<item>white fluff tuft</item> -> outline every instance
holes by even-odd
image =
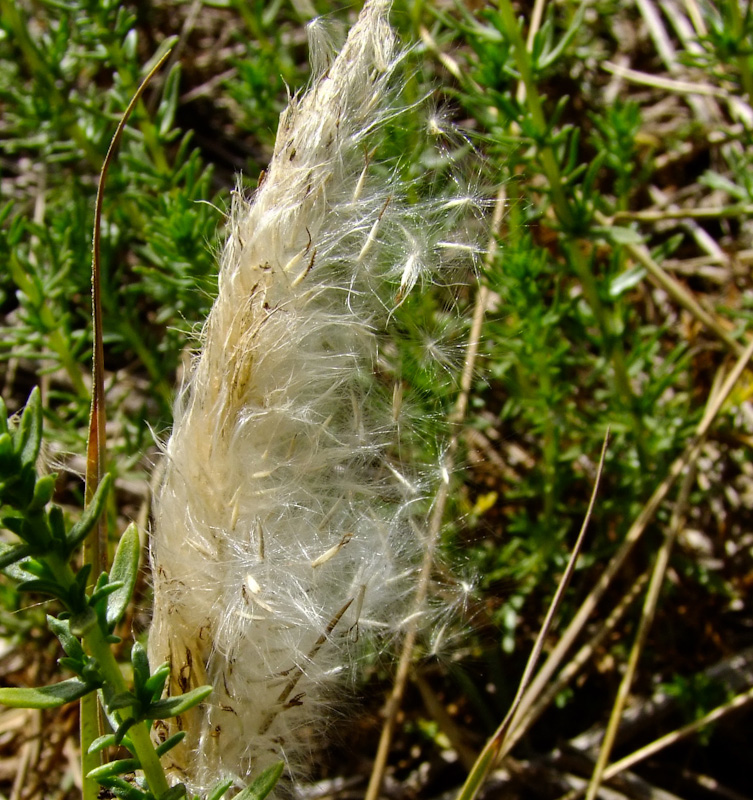
[[[215,690],[202,706],[162,726],[160,737],[185,729],[186,741],[171,753],[173,771],[192,791],[202,793],[225,777],[243,783],[283,757],[295,773],[306,759],[313,727],[318,738],[367,637],[394,636],[412,613],[411,598],[424,545],[416,508],[426,510],[427,482],[394,459],[399,429],[392,384],[378,376],[379,347],[392,311],[418,282],[439,270],[448,257],[448,219],[456,212],[445,197],[409,205],[397,173],[374,163],[372,151],[384,122],[396,117],[394,75],[400,56],[388,19],[390,1],[369,1],[338,56],[325,51],[325,37],[316,29],[318,74],[308,92],[292,100],[281,118],[274,158],[252,204],[236,196],[220,270],[219,294],[204,328],[200,353],[178,403],[164,480],[156,501],[152,551],[155,613],[148,646],[152,665],[171,662],[170,694],[176,695],[208,682]]]

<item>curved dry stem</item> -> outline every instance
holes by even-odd
[[[104,360],[102,326],[101,280],[100,248],[102,207],[107,173],[130,115],[152,78],[160,68],[170,53],[169,48],[146,76],[136,91],[121,118],[111,141],[100,172],[96,198],[92,243],[92,310],[93,334],[92,398],[88,433],[85,484],[85,506],[89,505],[105,473],[105,423]],[[95,800],[99,793],[99,784],[85,777],[89,772],[101,764],[101,753],[89,753],[90,744],[101,734],[97,696],[93,693],[83,697],[80,702],[80,732],[83,800]],[[107,545],[106,514],[102,514],[92,532],[84,543],[83,554],[84,563],[94,565],[89,577],[89,583],[92,587],[99,574],[107,569]]]

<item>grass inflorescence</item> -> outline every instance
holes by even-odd
[[[572,682],[549,680],[546,702],[529,697],[512,739],[528,734],[507,788],[526,795],[530,781],[554,798],[590,773],[641,617],[654,621],[636,652],[635,695],[669,697],[676,716],[662,722],[661,733],[707,714],[740,686],[724,670],[725,660],[749,647],[749,609],[750,395],[747,369],[710,425],[704,414],[749,341],[753,133],[750,6],[729,0],[511,4],[397,2],[390,19],[404,42],[416,45],[403,56],[399,118],[387,119],[378,158],[367,145],[357,156],[385,186],[399,178],[414,246],[400,245],[407,259],[437,242],[432,218],[414,230],[431,182],[486,208],[492,255],[478,262],[485,309],[480,347],[442,532],[445,561],[436,576],[456,597],[458,575],[467,580],[466,635],[437,624],[435,641],[419,642],[393,747],[392,774],[423,796],[433,796],[435,775],[457,786],[506,711],[524,660],[583,518],[605,429],[613,431],[586,549],[561,613],[563,630],[614,556],[621,560],[584,632],[596,638],[567,668]],[[319,3],[128,4],[75,2],[34,7],[21,0],[0,0],[0,95],[3,103],[0,304],[0,380],[10,410],[21,408],[33,384],[41,383],[46,433],[44,456],[59,471],[55,498],[76,516],[88,407],[90,236],[96,178],[114,127],[161,40],[180,36],[172,67],[136,110],[110,178],[103,228],[105,339],[114,492],[108,510],[113,529],[146,513],[154,437],[171,426],[174,387],[188,371],[187,351],[217,295],[216,257],[225,236],[236,172],[250,193],[272,158],[279,114],[308,75],[305,22],[324,13],[323,37],[340,45],[356,11]],[[477,290],[465,280],[436,286],[418,270],[417,292],[385,298],[392,332],[378,339],[379,419],[400,405],[400,444],[389,463],[439,464],[446,450],[441,433],[451,415]],[[735,728],[721,727],[698,744],[679,745],[674,756],[652,755],[661,768],[630,766],[638,778],[685,797],[698,790],[683,757],[724,785],[745,791],[734,754]],[[44,618],[10,589],[3,587],[2,633],[44,673],[52,661],[31,657],[27,640],[40,638]],[[38,769],[26,775],[29,798],[66,774],[54,746],[36,752]],[[375,750],[377,699],[349,730],[367,758]],[[317,776],[364,778],[363,764],[340,752]],[[392,680],[390,666],[372,652],[371,679],[380,699]],[[571,739],[587,760],[578,768],[551,752],[557,739]],[[622,595],[650,583],[652,569],[664,588],[648,605]],[[6,682],[29,683],[31,674],[4,660]],[[645,741],[627,728],[623,755]],[[141,638],[148,616],[135,610],[133,630]],[[566,785],[537,771],[545,759]],[[373,195],[370,221],[385,203]],[[338,609],[321,610],[324,628]],[[500,224],[491,224],[495,198]]]

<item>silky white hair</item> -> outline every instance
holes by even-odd
[[[389,0],[369,0],[337,57],[317,27],[311,39],[317,71],[307,92],[292,99],[281,117],[274,155],[265,179],[250,203],[236,192],[220,267],[219,293],[204,328],[200,351],[176,404],[174,430],[167,446],[165,476],[156,498],[151,550],[155,608],[148,649],[152,667],[169,660],[172,671],[168,691],[172,696],[208,682],[215,690],[203,705],[159,727],[160,738],[183,729],[188,736],[170,755],[172,773],[199,794],[227,777],[242,785],[276,760],[285,759],[295,776],[305,761],[315,727],[319,738],[367,640],[378,642],[399,633],[406,619],[418,612],[410,603],[425,545],[418,511],[427,512],[431,471],[400,463],[396,456],[399,426],[392,385],[379,371],[380,350],[393,310],[416,285],[450,268],[452,227],[463,211],[445,195],[410,204],[396,166],[380,165],[374,155],[385,122],[400,119],[398,66],[402,56],[388,21]],[[458,240],[460,253],[474,248]]]

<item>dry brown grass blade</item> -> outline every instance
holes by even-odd
[[[105,423],[104,362],[102,328],[101,284],[101,221],[106,177],[128,120],[149,83],[170,54],[172,48],[168,48],[139,85],[121,118],[111,141],[100,172],[96,197],[92,244],[92,309],[93,331],[93,365],[92,396],[87,447],[85,505],[89,504],[105,474]],[[106,522],[104,514],[92,535],[85,544],[84,561],[94,565],[91,580],[95,579],[97,572],[107,570],[106,539]]]
[[[726,703],[719,706],[704,716],[673,731],[655,740],[613,763],[604,770],[602,778],[603,782],[609,781],[625,770],[668,747],[694,734],[727,715],[753,702],[753,688],[737,695]],[[562,796],[559,800],[577,800],[586,793],[587,787],[575,789]]]
[[[474,800],[489,773],[497,762],[508,753],[511,747],[508,735],[528,686],[541,653],[545,639],[549,633],[575,568],[575,564],[580,553],[596,500],[608,445],[609,430],[605,436],[596,477],[588,508],[578,538],[572,550],[569,561],[552,600],[528,660],[515,697],[507,714],[495,733],[489,740],[477,760],[458,796],[458,800]]]
[[[649,571],[646,571],[637,579],[614,608],[607,619],[598,628],[589,641],[585,643],[563,668],[555,680],[550,681],[539,696],[535,698],[525,714],[516,715],[510,729],[508,750],[512,749],[515,745],[530,729],[536,721],[551,704],[559,693],[577,676],[609,634],[622,619],[646,584],[649,578]]]
[[[679,495],[665,539],[655,559],[650,583],[647,591],[640,623],[618,691],[586,796],[586,800],[595,800],[598,793],[615,740],[621,718],[637,668],[638,662],[654,618],[672,547],[684,523],[688,499],[695,479],[695,462],[700,453],[705,437],[705,432],[696,442],[689,460],[689,466],[684,475]],[[714,418],[744,370],[753,354],[752,342],[737,363],[716,396],[710,396],[704,418]]]
[[[102,207],[107,173],[128,120],[147,86],[169,55],[172,48],[168,47],[140,84],[123,114],[111,141],[100,172],[95,207],[92,243],[92,305],[93,339],[92,396],[87,446],[85,485],[85,505],[89,505],[105,473],[105,452],[106,448],[105,427],[104,355],[103,350],[101,290],[101,268],[100,251]],[[100,733],[97,694],[88,694],[80,700],[80,730],[83,776],[101,764],[101,753],[88,753],[90,745]],[[93,565],[89,579],[91,586],[100,573],[107,570],[107,537],[106,514],[103,513],[83,546],[84,563]],[[93,780],[83,778],[83,799],[87,800],[98,797],[99,787]]]
[[[730,383],[730,378],[738,379],[753,353],[753,342],[751,342],[724,385],[724,389],[717,395],[714,403],[710,406],[699,424],[695,434],[680,457],[673,463],[666,477],[648,500],[626,534],[623,544],[600,575],[599,580],[583,603],[527,690],[521,702],[518,717],[522,719],[552,678],[614,578],[642,536],[647,526],[677,480],[693,459],[698,444],[705,436],[734,383]]]
[[[405,633],[392,690],[386,704],[385,717],[365,800],[377,800],[380,792],[398,713],[402,700],[409,673],[418,631],[418,615],[413,615]],[[449,420],[453,430],[444,461],[444,473],[447,477],[451,473],[459,439],[459,427],[465,416],[480,340],[481,328],[486,311],[489,293],[485,286],[481,286],[478,290],[458,399]],[[443,480],[439,488],[429,523],[425,553],[415,597],[415,605],[417,609],[423,606],[428,592],[435,551],[449,490],[449,480]],[[502,188],[497,197],[492,224],[492,233],[486,255],[486,262],[490,264],[496,254],[497,237],[502,221],[506,197]]]

